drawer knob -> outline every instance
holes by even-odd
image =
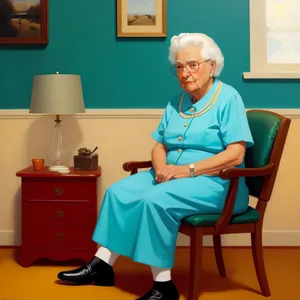
[[[63,241],[64,239],[64,233],[55,233],[55,237],[56,241]]]
[[[63,195],[64,190],[60,187],[55,187],[54,190],[55,197],[56,195],[58,197]]]
[[[55,211],[55,218],[58,219],[62,219],[64,216],[64,211],[62,210],[59,210]]]

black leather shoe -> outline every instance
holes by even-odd
[[[153,286],[143,297],[139,298],[135,300],[177,300],[179,299],[179,295],[176,287],[171,280],[167,282],[158,284],[158,286],[155,282]]]
[[[79,268],[70,271],[60,272],[57,277],[61,280],[69,282],[75,284],[83,285],[88,284],[93,282],[99,286],[114,286],[114,271],[112,267],[108,264],[97,257],[94,257],[90,262]]]
[[[154,300],[154,299],[156,300],[165,299],[161,293],[157,290],[153,288],[151,290],[146,293],[143,297],[136,299],[137,300]]]

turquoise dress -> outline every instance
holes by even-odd
[[[150,169],[127,177],[111,185],[106,191],[93,236],[93,240],[99,244],[121,255],[130,257],[137,262],[162,268],[171,268],[173,264],[177,237],[182,218],[194,214],[222,214],[225,199],[229,186],[229,181],[216,176],[203,175],[191,178],[174,179],[164,183],[156,184],[154,170]],[[193,118],[183,118],[179,113],[179,99],[169,102],[159,125],[152,135],[155,140],[167,146],[167,164],[183,165],[193,163],[213,156],[224,150],[228,144],[238,141],[245,141],[248,148],[253,145],[253,141],[247,120],[245,108],[241,97],[233,87],[223,83],[219,96],[213,107],[204,114]],[[188,94],[182,99],[182,110],[187,114],[191,114],[191,107],[195,108],[193,114],[202,109],[213,95],[220,81],[216,78],[214,84],[205,97],[195,104],[192,103]],[[234,213],[242,213],[247,209],[249,198],[248,188],[245,183],[245,178],[240,178]],[[244,163],[237,167],[244,167]]]

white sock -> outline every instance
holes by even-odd
[[[119,254],[115,253],[104,247],[100,247],[96,253],[95,256],[96,256],[107,263],[108,264],[112,266],[116,260],[118,258]]]
[[[158,281],[162,282],[171,280],[171,269],[158,268],[156,267],[151,266],[152,273],[153,275],[153,279],[154,281]]]

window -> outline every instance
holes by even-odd
[[[300,0],[250,0],[250,72],[244,72],[244,78],[300,78]]]

